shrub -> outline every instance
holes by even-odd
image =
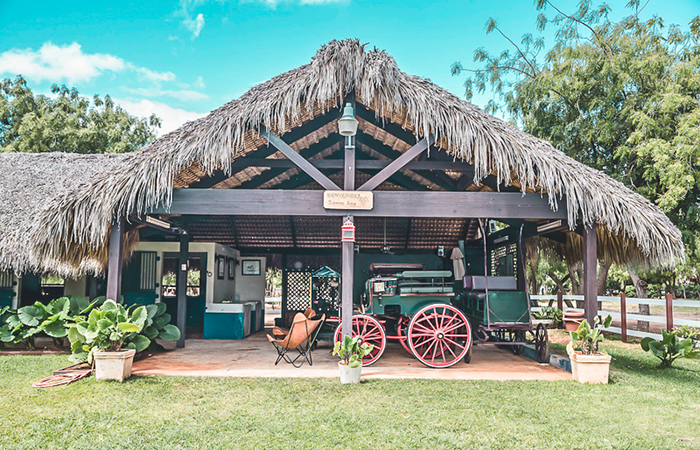
[[[649,351],[661,361],[660,367],[665,368],[670,367],[675,360],[679,358],[695,358],[699,353],[693,350],[693,342],[689,339],[679,339],[678,335],[674,332],[667,332],[662,329],[662,341],[657,341],[649,337],[644,338],[641,342],[642,350]]]

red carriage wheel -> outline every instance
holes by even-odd
[[[408,329],[408,343],[415,357],[428,367],[437,368],[444,368],[452,366],[464,358],[470,348],[472,340],[471,329],[468,321],[461,311],[450,305],[443,304],[428,305],[413,316]]]
[[[352,337],[359,337],[362,343],[367,343],[374,346],[373,350],[362,359],[362,366],[368,366],[376,362],[382,355],[386,347],[386,335],[383,327],[374,317],[363,315],[355,315],[352,319]],[[342,336],[342,323],[336,329],[334,336],[334,344],[340,340]]]

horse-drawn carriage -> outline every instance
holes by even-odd
[[[548,359],[548,338],[546,328],[540,324],[533,328],[529,298],[524,288],[518,286],[516,274],[524,275],[514,267],[521,258],[511,258],[505,261],[513,266],[499,276],[467,275],[455,280],[450,270],[425,270],[421,264],[375,263],[370,266],[370,278],[365,282],[364,291],[355,307],[352,324],[352,335],[360,337],[363,341],[374,345],[374,350],[362,360],[365,366],[375,363],[383,354],[388,341],[398,341],[406,351],[427,366],[435,368],[451,367],[461,360],[470,363],[472,345],[492,344],[510,347],[515,354],[522,353],[524,344],[534,344],[539,363]],[[335,343],[342,337],[342,328],[339,324],[334,333]],[[483,273],[488,273],[486,258]]]

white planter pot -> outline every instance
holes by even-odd
[[[360,383],[362,365],[355,368],[352,368],[347,365],[343,364],[339,362],[338,364],[340,373],[340,380],[342,384],[347,384]]]
[[[113,380],[121,382],[130,376],[135,350],[130,349],[116,352],[111,352],[99,351],[94,353],[95,371],[95,376],[97,381]]]
[[[566,348],[571,362],[573,380],[581,383],[598,384],[607,384],[609,377],[609,366],[612,357],[606,354],[590,355],[585,355],[573,351],[570,343]]]

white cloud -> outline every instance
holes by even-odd
[[[175,89],[163,89],[159,86],[147,88],[125,88],[126,91],[132,94],[150,98],[166,96],[187,102],[192,101],[199,101],[209,99],[208,95],[198,91],[187,89],[173,90]]]
[[[121,58],[107,54],[87,54],[83,52],[80,45],[75,42],[69,45],[59,46],[47,41],[39,50],[35,51],[31,49],[13,49],[0,53],[0,73],[8,73],[14,75],[20,74],[31,80],[38,81],[47,80],[51,81],[66,80],[70,83],[89,81],[107,72],[118,72],[124,70],[128,64]]]
[[[136,67],[129,65],[133,69],[147,80],[155,82],[166,82],[175,80],[176,76],[171,72],[158,72],[142,67]]]
[[[198,38],[204,26],[205,22],[204,17],[202,13],[200,13],[194,18],[189,17],[185,18],[182,22],[185,27],[192,33],[192,38]]]
[[[195,88],[199,89],[203,89],[207,86],[206,85],[202,76],[198,76],[193,85],[194,85]]]
[[[199,119],[207,114],[194,112],[172,107],[163,103],[146,100],[134,101],[122,99],[113,99],[115,103],[119,105],[131,114],[140,117],[148,117],[153,113],[162,120],[161,128],[157,131],[158,137],[166,134],[178,128],[189,121]]]

